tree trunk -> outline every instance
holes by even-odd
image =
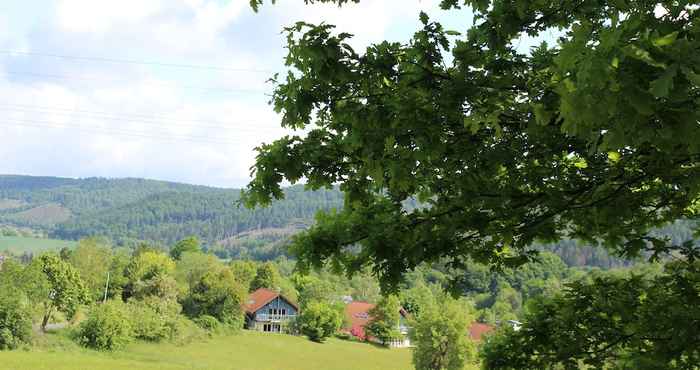
[[[50,305],[47,309],[44,316],[42,321],[41,328],[42,332],[46,332],[46,327],[52,313],[53,307]]]

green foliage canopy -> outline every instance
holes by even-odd
[[[39,257],[38,262],[48,282],[48,294],[44,297],[43,302],[45,308],[41,326],[44,330],[55,309],[69,316],[72,316],[81,305],[89,302],[89,291],[80,277],[79,272],[67,262],[60,259],[57,255],[51,254],[46,254]]]
[[[201,248],[199,240],[196,236],[190,236],[177,242],[171,250],[170,254],[173,259],[178,260],[180,259],[182,254],[186,252],[191,253],[196,253],[201,252]]]
[[[223,268],[218,271],[211,271],[203,275],[200,279],[191,289],[183,304],[184,311],[191,317],[196,317],[207,315],[214,317],[223,323],[236,328],[242,327],[243,323],[243,312],[242,305],[246,297],[246,292],[242,285],[235,279],[231,271],[227,268]]]
[[[106,285],[107,277],[107,273],[110,272],[112,263],[112,252],[110,246],[104,241],[98,238],[87,238],[79,241],[77,247],[69,253],[68,261],[79,272],[81,277],[84,281],[89,292],[92,300],[97,300],[103,296]]]
[[[311,340],[317,342],[323,342],[329,337],[338,331],[343,323],[343,315],[341,307],[336,307],[328,303],[322,302],[310,302],[297,318],[299,327],[302,334],[306,336]]]
[[[250,285],[250,291],[254,291],[260,288],[276,289],[279,285],[281,279],[280,278],[279,272],[274,264],[270,262],[266,262],[258,266],[256,274]]]
[[[31,336],[31,316],[27,301],[23,294],[7,285],[0,284],[0,350],[13,349],[17,348],[20,344],[29,342]]]
[[[463,370],[466,362],[475,357],[475,351],[474,344],[467,337],[465,332],[470,322],[469,318],[458,302],[448,297],[442,297],[439,306],[433,305],[426,307],[417,318],[411,333],[412,337],[412,342],[415,346],[413,353],[413,360],[416,370]]]
[[[124,303],[120,301],[107,301],[106,303],[94,306],[89,313],[87,319],[81,323],[77,334],[79,343],[87,347],[99,350],[111,350],[120,349],[132,340],[133,336],[131,320],[128,309]]]
[[[375,307],[371,309],[368,313],[371,318],[365,328],[368,335],[378,339],[381,343],[388,344],[390,341],[400,339],[402,336],[399,331],[399,327],[401,316],[400,312],[401,308],[399,299],[395,295],[390,295],[381,298]]]
[[[700,321],[700,262],[689,263],[684,261],[668,263],[665,273],[655,277],[645,275],[617,276],[610,274],[597,277],[588,282],[583,281],[571,283],[564,292],[553,297],[541,297],[530,306],[520,331],[506,330],[487,341],[482,354],[485,369],[518,369],[579,368],[583,363],[588,369],[696,369],[700,361]]]
[[[347,44],[352,35],[333,32],[333,26],[299,23],[287,29],[289,74],[278,77],[272,105],[282,116],[282,127],[307,130],[305,135],[290,135],[259,147],[252,180],[244,197],[248,206],[267,204],[283,195],[280,185],[284,179],[294,183],[304,178],[312,190],[340,184],[346,201],[342,211],[320,213],[313,228],[297,237],[293,246],[303,266],[319,266],[328,260],[351,272],[370,264],[386,287],[395,286],[404,272],[426,261],[448,260],[457,268],[470,259],[499,266],[521,265],[536,254],[529,246],[536,240],[551,242],[565,237],[604,244],[623,257],[637,256],[647,250],[661,254],[672,248],[661,238],[648,234],[651,229],[681,218],[696,218],[699,191],[700,116],[700,67],[698,11],[688,7],[690,1],[472,1],[444,0],[443,9],[472,6],[477,22],[464,33],[450,32],[421,13],[422,26],[408,43],[379,42],[359,52]],[[521,35],[538,36],[554,28],[563,31],[556,45],[543,44],[525,55],[516,49]],[[413,196],[428,206],[407,211],[401,203]]]

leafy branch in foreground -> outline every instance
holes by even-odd
[[[669,250],[666,241],[648,234],[651,229],[676,220],[698,217],[700,134],[700,66],[698,14],[689,1],[468,1],[443,0],[445,10],[465,5],[473,7],[477,22],[463,34],[447,30],[421,13],[422,27],[407,44],[382,41],[360,52],[348,45],[352,35],[334,32],[332,25],[299,23],[287,29],[289,52],[285,63],[295,71],[275,79],[277,86],[271,102],[287,128],[308,130],[305,136],[292,135],[261,146],[244,199],[248,206],[266,205],[283,196],[281,184],[285,179],[293,183],[306,179],[308,188],[317,189],[339,184],[346,197],[343,211],[319,214],[316,225],[296,238],[293,247],[303,268],[330,263],[351,273],[370,264],[386,288],[394,288],[404,272],[426,262],[445,260],[458,269],[471,260],[498,266],[516,266],[534,258],[533,241],[552,242],[566,237],[605,245],[624,258],[647,253],[655,258]],[[516,49],[521,34],[537,36],[556,28],[563,32],[556,45],[543,44],[524,55]],[[408,211],[401,202],[414,198],[427,206]]]
[[[521,330],[517,331],[508,330],[500,333],[486,342],[482,355],[485,369],[546,369],[555,368],[578,369],[582,364],[592,369],[697,369],[700,362],[700,288],[700,263],[684,262],[668,263],[665,273],[655,278],[643,276],[618,277],[612,276],[597,277],[594,281],[572,283],[563,293],[551,298],[541,298],[531,306]]]

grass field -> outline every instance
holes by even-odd
[[[172,344],[134,343],[123,350],[111,353],[105,353],[79,348],[61,334],[47,334],[38,350],[0,352],[0,368],[4,370],[122,370],[182,370],[186,369],[201,370],[385,370],[409,370],[413,368],[411,364],[411,353],[409,349],[384,349],[367,344],[330,339],[324,344],[314,343],[302,337],[244,331],[239,334],[217,337],[204,342],[180,346]]]
[[[49,250],[59,250],[65,247],[71,248],[75,246],[77,242],[51,239],[34,238],[26,237],[18,237],[0,236],[0,252],[5,251],[17,254],[21,254],[25,252],[38,253]]]

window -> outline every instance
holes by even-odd
[[[282,308],[284,309],[281,309],[281,315],[286,315],[286,309]]]

